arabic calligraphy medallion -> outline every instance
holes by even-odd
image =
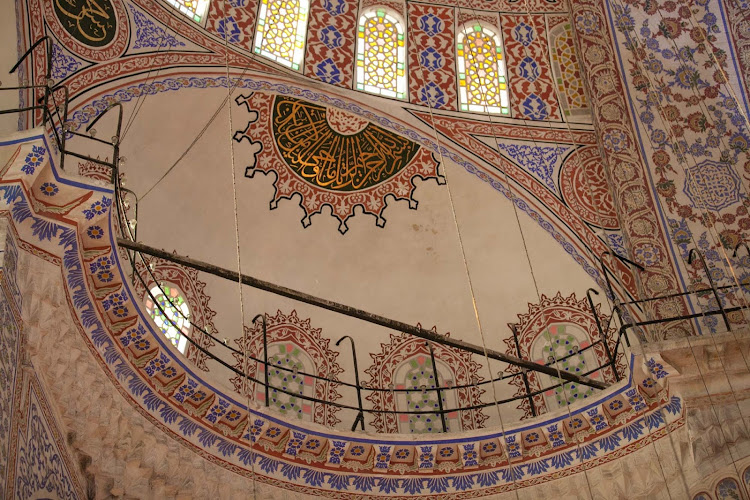
[[[117,58],[125,52],[130,35],[127,13],[121,0],[46,0],[41,3],[46,24],[60,43],[74,54],[90,61],[104,62]]]
[[[419,149],[418,144],[352,115],[345,123],[343,119],[348,113],[334,111],[330,120],[325,107],[288,97],[277,97],[273,111],[273,128],[276,145],[285,162],[305,181],[321,188],[336,191],[358,191],[369,188],[389,179],[408,165]]]
[[[362,213],[375,216],[378,228],[385,225],[384,211],[391,201],[406,200],[410,209],[417,209],[418,201],[413,197],[417,178],[424,180],[433,179],[440,185],[446,181],[438,171],[439,163],[430,151],[417,143],[388,129],[389,120],[361,110],[357,113],[343,105],[326,107],[317,103],[271,93],[254,92],[234,99],[237,105],[245,108],[246,125],[235,132],[234,140],[241,144],[238,154],[247,156],[249,162],[245,169],[245,177],[253,178],[257,172],[275,174],[275,193],[270,205],[273,210],[280,201],[299,197],[299,206],[304,212],[303,227],[309,227],[312,216],[329,207],[332,216],[340,221],[339,230],[343,235],[348,229],[347,222],[359,207]]]
[[[116,17],[111,0],[53,0],[55,14],[65,30],[78,41],[88,46],[97,48],[106,46],[113,40],[117,29]]]

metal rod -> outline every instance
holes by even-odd
[[[81,154],[71,151],[65,151],[64,154],[70,155],[77,158],[93,162],[113,169],[116,167],[114,163],[95,158],[85,155]]]
[[[723,314],[721,310],[713,310],[713,311],[694,313],[671,318],[657,319],[640,322],[623,324],[620,329],[620,336],[628,329],[638,326],[643,326],[674,321],[679,321],[692,319],[697,317],[701,317],[719,314]],[[734,306],[736,307],[727,308],[723,310],[724,313],[728,313],[743,310],[745,306]]]
[[[176,255],[141,243],[133,242],[123,238],[117,238],[117,244],[122,247],[151,255],[171,262],[175,262],[191,268],[230,280],[239,281],[248,286],[282,296],[388,328],[393,330],[410,334],[420,338],[479,355],[486,355],[492,359],[543,373],[558,378],[558,371],[553,368],[514,357],[493,349],[489,349],[463,341],[442,336],[434,332],[326,299],[319,298],[296,290],[281,286],[201,261],[187,257]],[[610,385],[590,378],[563,371],[560,376],[567,381],[581,384],[598,389],[606,389]]]
[[[438,404],[443,431],[445,433],[447,433],[447,426],[444,409],[440,384],[438,372],[435,359],[434,351],[431,344],[428,340],[425,344],[428,348],[430,352],[430,356],[433,370],[434,383],[436,390],[437,394]]]
[[[348,335],[344,335],[336,342],[336,346],[339,346],[342,341],[347,338],[350,340],[355,374],[355,380],[359,410],[351,429],[352,433],[356,428],[359,422],[361,425],[361,430],[365,431],[364,413],[361,392],[361,388],[359,376],[357,359],[355,345],[353,338]]]
[[[13,74],[20,65],[34,50],[41,42],[46,40],[48,42],[46,47],[47,49],[47,69],[45,77],[48,81],[51,75],[51,59],[52,55],[51,46],[48,35],[38,39],[20,58],[12,68],[9,72],[9,74]]]
[[[691,292],[679,292],[645,299],[641,299],[636,301],[623,302],[620,304],[626,305],[640,303],[648,302],[649,301],[658,300],[677,297],[680,296],[688,295],[696,292]],[[717,290],[733,289],[738,287],[735,285],[726,285],[722,286],[716,287]]]
[[[268,352],[267,329],[266,315],[263,313],[255,316],[252,321],[254,323],[260,318],[262,321],[263,345],[264,345],[264,355],[265,395],[265,399],[266,407],[268,407],[270,403],[269,401],[270,397],[269,375],[268,370]]]
[[[111,142],[98,138],[78,132],[74,131],[70,131],[68,132],[72,135],[79,136],[84,138],[102,143],[111,146]]]
[[[614,358],[610,350],[607,340],[607,338],[603,330],[591,296],[591,292],[599,296],[599,292],[592,288],[589,288],[586,293],[589,304],[592,314],[594,317],[601,341],[604,345],[605,352],[614,373],[615,381],[619,382],[620,378],[615,365]]]
[[[533,417],[537,416],[536,415],[536,410],[533,398],[530,394],[531,393],[530,386],[528,379],[527,370],[521,368],[521,374],[525,389],[526,393],[527,394],[531,412]],[[522,359],[522,357],[517,331],[517,325],[511,325],[510,327],[512,332],[515,343],[517,356]]]
[[[728,317],[724,309],[722,302],[709,271],[707,264],[703,255],[701,252],[694,248],[690,250],[688,258],[688,264],[692,263],[694,255],[698,255],[700,257],[702,264],[710,285],[715,298],[728,331],[731,331],[731,327],[729,322]]]

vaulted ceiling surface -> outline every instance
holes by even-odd
[[[181,160],[177,161],[226,96],[226,89],[195,89],[152,96],[138,114],[122,145],[128,186],[141,196],[138,218],[138,236],[141,241],[231,269],[237,269],[234,192],[243,272],[292,288],[408,322],[452,332],[453,336],[481,344],[471,300],[470,278],[480,315],[496,349],[509,332],[506,325],[538,299],[525,253],[528,249],[541,293],[584,289],[592,282],[551,237],[523,213],[519,213],[522,236],[513,207],[507,199],[444,157],[444,165],[419,150],[390,180],[407,170],[408,174],[384,191],[333,197],[321,206],[322,213],[309,217],[317,197],[326,196],[326,191],[306,182],[285,162],[279,146],[287,136],[262,131],[281,96],[258,92],[250,106],[232,103],[233,140],[229,140],[229,112],[225,108]],[[336,116],[307,126],[324,128],[331,123],[348,134],[357,127],[374,127],[353,115],[339,112]],[[279,207],[269,211],[269,204],[286,185],[296,183],[299,189],[273,203]],[[409,141],[381,129],[379,139]],[[354,215],[346,220],[345,233],[341,235],[343,215],[349,207]],[[211,302],[222,314],[224,298],[217,296]],[[247,291],[250,305],[264,295]],[[383,197],[382,213],[372,209]],[[399,190],[413,184],[413,195]],[[263,298],[263,302],[273,308],[273,299]],[[237,323],[227,322],[226,328],[234,330]],[[357,136],[337,134],[338,140]],[[395,200],[399,193],[408,200]],[[126,104],[126,117],[132,108]]]

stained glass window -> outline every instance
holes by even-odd
[[[550,32],[551,45],[553,49],[551,53],[552,57],[552,67],[558,92],[558,96],[565,115],[567,117],[587,114],[588,108],[584,87],[574,47],[572,28],[570,24],[565,24],[557,27]]]
[[[399,366],[394,373],[394,380],[400,382],[393,387],[400,390],[394,393],[397,409],[407,411],[424,412],[432,410],[437,412],[440,407],[434,378],[434,369],[429,355],[418,354],[403,362]],[[398,414],[400,432],[407,433],[432,433],[443,432],[441,418],[439,413],[421,413],[417,414]],[[438,362],[437,364],[439,381],[442,388],[440,394],[443,401],[443,409],[456,408],[455,391],[449,388],[452,384],[452,376],[446,374],[451,373],[450,369]],[[452,427],[459,428],[457,421],[458,414],[454,411],[446,414],[446,425],[448,429]],[[408,391],[400,391],[403,389],[411,389]]]
[[[180,352],[184,353],[187,345],[187,337],[190,332],[190,311],[185,299],[177,288],[171,285],[165,284],[161,286],[155,286],[151,288],[151,294],[146,296],[146,307],[147,311],[163,334],[177,347]],[[156,300],[157,306],[152,299],[152,295]]]
[[[464,111],[485,112],[510,115],[509,96],[502,45],[498,35],[490,29],[479,24],[475,24],[464,29],[459,35],[457,41],[457,59],[459,78],[459,93],[460,109]]]
[[[356,66],[356,83],[357,89],[389,97],[404,99],[406,95],[406,59],[404,31],[402,24],[390,13],[386,9],[379,8],[367,11],[360,17],[358,28],[357,57]]]
[[[209,0],[167,0],[171,5],[188,17],[199,23],[203,23],[209,4]]]
[[[261,0],[261,3],[256,32],[254,52],[295,70],[299,70],[303,61],[307,27],[309,0]]]

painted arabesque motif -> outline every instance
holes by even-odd
[[[250,149],[245,176],[251,178],[258,172],[276,174],[276,192],[270,207],[275,208],[280,200],[300,196],[300,206],[305,212],[302,222],[305,227],[309,226],[311,216],[320,212],[325,205],[331,207],[331,214],[340,221],[339,231],[343,234],[347,231],[347,220],[354,215],[355,207],[361,207],[364,212],[376,216],[378,226],[382,227],[386,221],[383,214],[389,200],[407,200],[411,209],[417,209],[417,200],[413,197],[416,178],[445,182],[438,170],[438,163],[427,150],[409,139],[402,137],[352,113],[328,108],[299,99],[260,92],[240,95],[235,102],[244,109],[249,120],[244,128],[235,131],[234,140]]]
[[[506,428],[504,434],[493,430],[445,439],[430,437],[417,445],[401,441],[330,432],[313,426],[293,425],[253,408],[247,409],[230,394],[225,394],[208,385],[143,317],[114,247],[110,217],[111,192],[99,186],[88,186],[55,176],[59,196],[79,200],[66,216],[54,219],[38,214],[28,200],[35,182],[53,169],[43,136],[31,136],[25,144],[0,144],[13,150],[0,182],[0,214],[10,218],[29,248],[41,246],[37,251],[61,266],[72,313],[92,352],[140,412],[164,432],[172,433],[180,444],[192,448],[218,464],[248,476],[252,464],[254,480],[296,491],[309,487],[323,494],[333,493],[348,498],[394,493],[404,495],[485,496],[574,474],[589,461],[604,463],[668,435],[684,425],[684,402],[665,387],[674,369],[662,363],[656,380],[644,373],[583,409],[573,410],[570,415],[545,422],[541,428]],[[116,315],[107,307],[107,298],[114,293],[125,295]],[[94,226],[105,233],[88,235]],[[631,366],[639,370],[642,363],[631,360]],[[32,165],[29,156],[42,161]]]

